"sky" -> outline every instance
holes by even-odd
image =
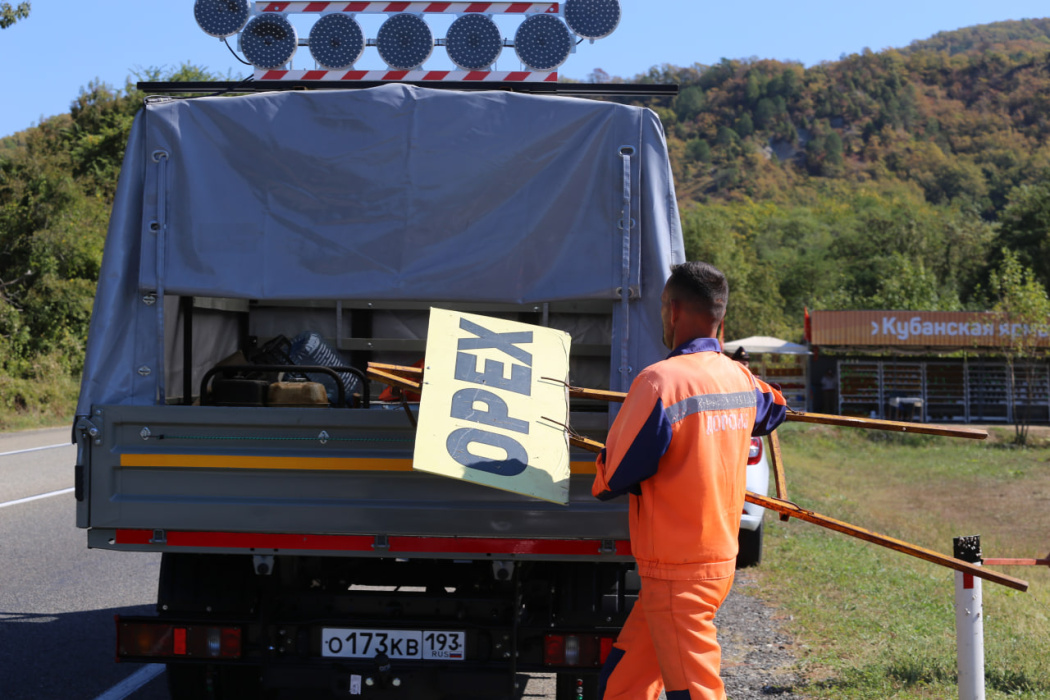
[[[613,34],[592,44],[585,41],[559,70],[561,75],[583,80],[597,67],[614,76],[629,78],[665,63],[684,66],[715,63],[724,58],[768,58],[799,61],[808,66],[864,50],[901,47],[941,31],[1004,20],[1050,16],[1050,8],[1044,0],[879,0],[859,3],[836,0],[752,0],[732,2],[699,0],[621,0],[622,20]],[[175,69],[186,61],[236,80],[248,76],[250,69],[237,61],[222,42],[201,32],[194,19],[192,0],[33,0],[31,16],[0,32],[0,87],[0,137],[38,124],[42,118],[65,112],[83,87],[96,80],[122,89],[129,77],[148,68]],[[385,68],[375,48],[367,48],[355,68],[379,70]],[[441,71],[453,67],[439,47],[424,68]],[[383,16],[358,16],[367,37],[374,38]],[[505,49],[496,69],[521,69],[512,49]],[[308,49],[301,47],[293,60],[293,68],[314,68]],[[301,37],[305,37],[316,15],[291,17]],[[441,37],[452,17],[428,19],[435,35]],[[505,37],[511,38],[520,18],[501,22]]]

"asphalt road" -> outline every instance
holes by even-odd
[[[69,444],[70,429],[61,429],[0,435],[0,696],[6,700],[81,700],[132,698],[139,700],[160,700],[168,697],[160,666],[114,663],[115,635],[113,615],[150,613],[155,599],[160,555],[120,553],[87,549],[85,531],[75,528],[75,503],[72,491],[75,448]],[[130,677],[136,682],[121,686]]]
[[[153,610],[161,556],[87,549],[85,531],[76,528],[73,488],[74,447],[69,444],[69,428],[0,435],[0,699],[9,700],[169,700],[163,666],[155,664],[115,664],[115,614],[151,614]],[[755,651],[773,650],[777,632],[768,610],[734,611],[733,599],[761,606],[751,598],[732,596],[719,616],[727,676],[735,684],[733,697],[744,698],[749,687],[761,696],[779,676],[784,659],[733,661]],[[527,700],[553,700],[555,687],[551,676],[532,676],[523,697]],[[745,629],[750,630],[742,639],[734,640]]]
[[[87,549],[85,531],[76,528],[72,473],[76,455],[69,428],[0,434],[0,699],[14,700],[169,700],[165,676],[161,664],[115,664],[115,614],[153,614],[160,563],[160,555]],[[546,700],[554,696],[553,680],[539,676],[530,680],[525,697],[529,700]]]

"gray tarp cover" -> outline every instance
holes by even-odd
[[[275,300],[319,299],[460,300],[525,303],[574,299],[617,299],[624,279],[642,295],[615,311],[611,386],[624,388],[640,368],[660,358],[659,297],[669,264],[684,259],[675,195],[661,124],[650,110],[587,100],[493,92],[464,93],[392,85],[361,91],[275,92],[246,96],[150,101],[136,119],[128,145],[110,225],[92,321],[78,414],[85,415],[93,404],[154,404],[163,393],[163,305],[143,302],[149,293]],[[632,223],[627,270],[620,221],[629,202]],[[622,346],[631,372],[620,374]]]

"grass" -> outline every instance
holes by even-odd
[[[765,555],[759,571],[760,595],[777,604],[803,652],[798,662],[806,686],[797,690],[808,698],[871,699],[957,698],[953,571],[799,521],[784,523],[767,515]],[[1050,448],[1015,449],[1005,445],[911,435],[900,436],[815,426],[788,425],[781,429],[789,498],[808,509],[951,555],[953,537],[980,534],[985,557],[1045,557],[1050,548]],[[1021,593],[985,582],[983,586],[987,698],[1050,699],[1050,571],[1045,567],[1011,567],[1004,572],[1031,582],[1029,592]]]
[[[50,367],[45,364],[35,368],[29,378],[16,378],[0,374],[0,432],[5,432],[68,425],[72,424],[80,382],[58,367]]]

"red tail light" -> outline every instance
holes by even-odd
[[[612,648],[613,638],[594,635],[577,635],[547,634],[544,640],[544,664],[548,666],[601,667]]]
[[[753,465],[759,462],[762,456],[763,447],[761,438],[756,437],[752,437],[751,440],[747,464],[749,465]]]
[[[235,659],[241,656],[241,629],[237,627],[227,627],[199,625],[180,625],[162,622],[125,622],[118,619],[117,632],[117,659],[148,658],[190,658],[205,659],[212,658]]]

